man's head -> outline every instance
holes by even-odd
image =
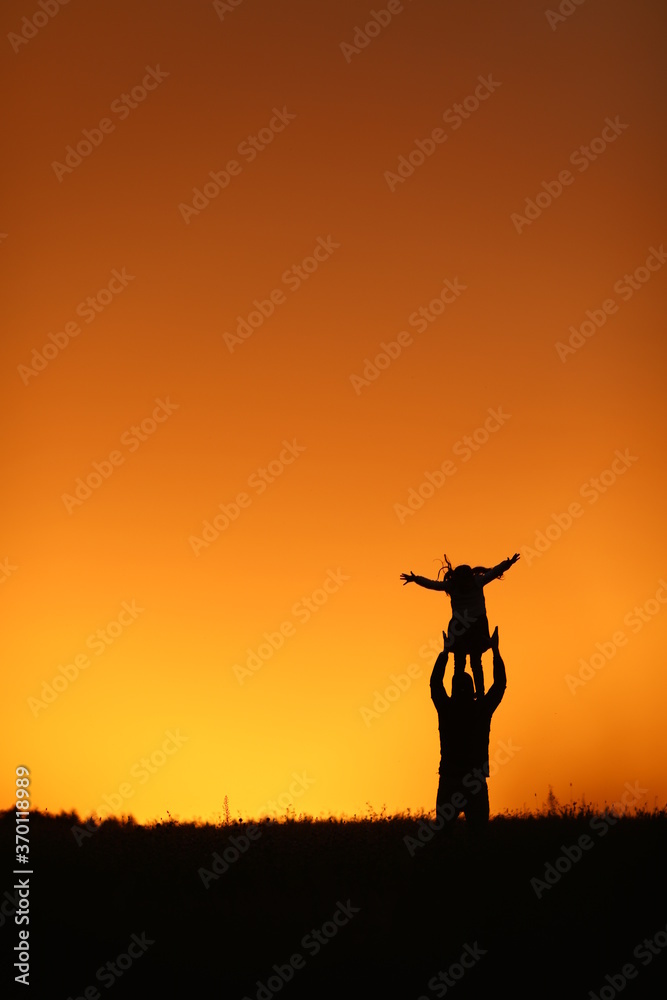
[[[474,700],[474,686],[472,678],[468,673],[464,672],[459,674],[455,674],[452,681],[452,698],[458,704],[472,704]]]

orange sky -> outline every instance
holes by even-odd
[[[427,686],[435,649],[450,612],[446,596],[400,585],[401,571],[435,576],[443,551],[455,562],[492,565],[517,550],[522,560],[486,593],[490,623],[498,625],[510,683],[491,732],[491,811],[542,803],[551,784],[560,799],[619,800],[629,782],[647,806],[667,799],[664,725],[667,552],[664,522],[665,354],[664,17],[650,1],[555,5],[417,1],[371,7],[364,2],[110,3],[8,2],[2,9],[10,195],[1,224],[8,318],[1,368],[5,473],[2,562],[3,655],[2,806],[10,805],[13,768],[30,766],[35,807],[210,819],[220,815],[226,794],[233,815],[256,815],[276,805],[315,814],[432,808],[437,784],[439,733]]]

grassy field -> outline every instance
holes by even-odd
[[[302,817],[275,822],[200,825],[167,821],[144,827],[128,820],[85,824],[76,814],[34,815],[31,820],[30,924],[31,984],[29,991],[13,982],[12,959],[3,960],[2,995],[31,997],[35,1000],[135,996],[245,998],[395,997],[399,998],[480,997],[497,988],[517,997],[623,998],[662,997],[667,979],[667,811],[620,815],[553,806],[545,815],[506,815],[493,818],[483,842],[470,842],[462,819],[449,834],[432,829],[430,817],[405,816],[326,821]],[[4,877],[0,929],[4,957],[17,942],[13,897],[14,812],[0,815]]]

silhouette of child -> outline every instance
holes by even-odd
[[[444,558],[446,565],[442,566],[437,579],[433,580],[410,573],[400,574],[404,584],[414,582],[427,589],[445,591],[451,599],[452,617],[447,628],[448,643],[454,654],[454,677],[459,679],[464,672],[466,658],[469,654],[474,679],[476,699],[484,696],[484,680],[482,664],[482,653],[491,648],[491,643],[483,587],[494,579],[500,578],[520,557],[518,553],[507,559],[491,569],[479,566],[473,568],[468,565],[460,565],[453,568],[445,554]]]

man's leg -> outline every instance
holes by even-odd
[[[470,834],[477,837],[484,833],[488,826],[490,813],[487,780],[479,781],[480,787],[477,791],[468,795],[467,801],[464,811]]]
[[[439,830],[441,829],[446,836],[451,834],[454,823],[461,810],[451,803],[457,792],[461,792],[462,786],[460,781],[446,775],[441,774],[436,799],[436,815],[435,822]]]

